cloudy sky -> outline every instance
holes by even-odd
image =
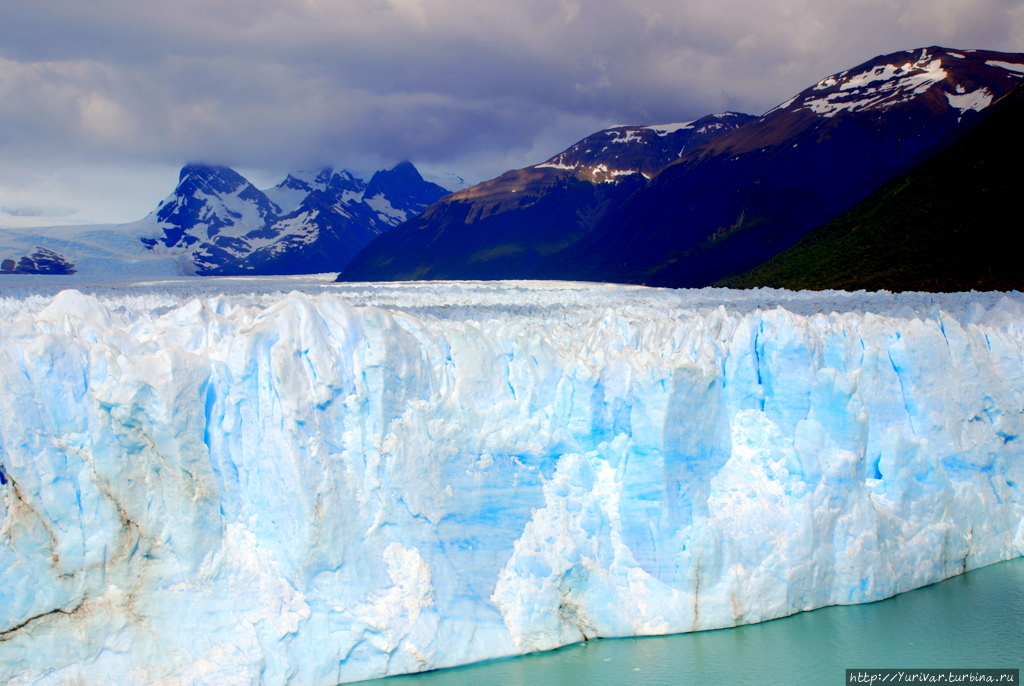
[[[129,221],[142,217],[175,187],[179,166],[194,160],[233,166],[262,188],[274,184],[289,170],[333,165],[368,173],[408,158],[429,173],[454,172],[473,182],[543,160],[597,129],[620,123],[669,123],[728,109],[759,114],[826,75],[884,53],[930,45],[1024,52],[1024,2],[1009,0],[161,0],[1,0],[0,5],[0,226]]]

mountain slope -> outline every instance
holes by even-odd
[[[0,274],[78,274],[77,279],[110,281],[183,275],[258,275],[339,272],[364,245],[447,194],[444,188],[424,180],[412,164],[404,161],[393,169],[376,172],[368,184],[345,171],[294,172],[275,187],[261,191],[232,169],[191,163],[182,168],[176,188],[148,217],[124,225],[68,226],[0,230]]]
[[[377,172],[368,185],[346,171],[323,170],[317,173],[295,173],[273,188],[263,193],[231,169],[190,164],[182,169],[176,190],[148,217],[127,227],[145,235],[140,239],[150,249],[176,258],[183,270],[205,275],[291,274],[339,271],[369,241],[416,214],[447,193],[444,188],[423,180],[412,164],[404,161],[393,169]]]
[[[989,105],[1016,87],[1024,73],[1024,55],[932,47],[881,56],[823,79],[757,119],[735,115],[727,125],[712,131],[713,117],[680,127],[620,127],[597,133],[546,162],[455,193],[414,220],[367,245],[338,280],[473,278],[545,278],[638,283],[665,286],[705,286],[734,273],[743,273],[793,245],[808,232],[850,208],[882,184],[958,140],[979,120]],[[656,147],[661,136],[690,135],[682,145]]]
[[[392,226],[396,226],[421,213],[429,206],[450,192],[436,184],[424,180],[416,168],[410,162],[405,161],[388,170],[377,171],[366,185],[363,201],[375,210],[382,221]]]
[[[0,262],[0,274],[38,274],[61,275],[71,275],[76,274],[75,265],[68,262],[64,256],[46,248],[36,246],[35,250],[17,258],[7,257]]]
[[[230,168],[190,164],[182,168],[177,187],[142,224],[153,224],[153,236],[140,239],[150,250],[160,245],[179,254],[188,251],[195,255],[197,265],[215,265],[217,260],[245,255],[250,249],[250,238],[261,231],[276,217],[278,209],[263,192],[257,189],[243,177]]]
[[[609,210],[616,208],[660,170],[686,152],[753,119],[749,114],[725,113],[686,123],[658,126],[623,126],[597,132],[543,163],[523,169],[510,171],[494,179],[452,194],[417,218],[399,227],[370,244],[341,275],[339,280],[527,278],[547,275],[547,261],[586,234]]]
[[[852,209],[807,235],[798,244],[748,273],[721,281],[718,285],[745,287],[769,286],[800,289],[968,291],[972,290],[1024,290],[1024,272],[1020,265],[1020,255],[1024,253],[1024,235],[1020,230],[1020,190],[1024,185],[1021,161],[1024,157],[1024,88],[1018,88],[994,105],[988,115],[959,142],[905,174],[895,178]]]
[[[801,236],[852,206],[888,179],[951,143],[964,133],[990,103],[1016,87],[1024,70],[1024,56],[982,51],[954,51],[934,47],[879,57],[823,80],[748,125],[692,151],[667,168],[562,257],[563,270],[575,278],[643,283],[666,286],[705,286],[732,273],[746,271],[794,244]]]

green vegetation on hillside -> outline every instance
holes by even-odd
[[[1024,196],[1024,91],[1020,87],[994,105],[983,120],[960,141],[901,176],[895,178],[852,209],[808,234],[800,242],[749,272],[721,280],[715,285],[742,288],[764,286],[803,289],[962,291],[967,290],[1024,290],[1024,223],[1021,212],[1021,200]]]

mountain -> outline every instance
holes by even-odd
[[[17,259],[10,257],[3,259],[0,263],[0,274],[35,274],[72,275],[76,273],[75,265],[67,261],[64,256],[46,248],[37,246],[33,251],[21,256]]]
[[[733,287],[768,286],[801,289],[968,291],[973,290],[1024,290],[1024,275],[1019,256],[1024,253],[1024,235],[1020,231],[1020,190],[1024,185],[1020,161],[1024,156],[1024,85],[995,103],[984,119],[961,140],[903,175],[896,177],[852,209],[808,234],[797,244],[750,272],[724,280],[718,284]]]
[[[396,226],[421,213],[429,206],[448,193],[446,189],[424,180],[416,168],[406,160],[389,170],[382,170],[375,173],[366,186],[363,198],[365,203],[377,212],[381,220],[392,226]]]
[[[346,171],[336,172],[328,168],[315,173],[293,173],[275,187],[262,192],[230,168],[191,164],[182,168],[176,190],[148,217],[127,227],[144,235],[140,239],[148,249],[175,257],[183,271],[206,275],[275,274],[313,273],[340,270],[369,241],[415,215],[447,193],[446,189],[423,180],[412,163],[404,162],[390,170],[378,171],[367,184]]]
[[[949,146],[971,129],[991,103],[1013,90],[1024,73],[1024,55],[930,47],[877,57],[860,65],[825,78],[765,114],[722,129],[647,170],[615,177],[616,167],[605,160],[583,163],[572,154],[608,155],[615,130],[632,143],[633,126],[600,133],[543,164],[462,191],[427,209],[419,218],[370,243],[338,278],[348,280],[416,278],[565,278],[672,286],[705,286],[731,274],[745,272],[796,243],[802,236],[853,206],[885,182]],[[609,177],[629,181],[604,186]],[[493,215],[500,216],[488,226],[480,220]],[[564,174],[546,180],[541,171]],[[527,202],[513,200],[512,192],[526,196]]]
[[[747,270],[793,245],[801,236],[851,207],[887,180],[947,146],[968,131],[986,107],[1018,85],[1024,68],[1024,56],[982,51],[957,51],[934,47],[882,56],[824,79],[744,127],[694,150],[666,169],[561,258],[575,278],[632,282],[675,287],[705,286],[731,274]]]
[[[451,194],[422,215],[373,241],[343,273],[344,280],[476,278],[526,278],[544,275],[545,261],[580,239],[608,212],[615,208],[645,184],[647,180],[683,154],[752,120],[753,116],[731,112],[707,116],[696,121],[660,126],[621,126],[597,132],[541,164],[508,172],[497,178]]]
[[[237,243],[239,237],[263,227],[279,211],[266,196],[240,175],[228,168],[197,165],[187,165],[180,172],[178,184],[173,194],[161,203],[152,216],[163,231],[163,237],[144,240],[147,245],[155,245],[158,241],[167,247],[186,247],[209,241],[219,246],[228,247]]]
[[[294,212],[312,192],[321,192],[348,201],[357,200],[365,190],[365,183],[355,177],[349,171],[334,172],[330,167],[316,172],[292,172],[279,185],[263,191],[277,207],[280,214],[286,215]]]
[[[0,274],[78,275],[79,279],[114,281],[182,275],[247,275],[339,272],[367,242],[414,216],[449,191],[422,178],[412,163],[404,162],[391,169],[376,172],[367,183],[346,171],[293,172],[275,187],[261,191],[233,169],[192,163],[182,168],[176,188],[150,215],[139,221],[119,225],[67,226],[0,230]]]

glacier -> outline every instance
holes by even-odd
[[[761,621],[827,605],[873,601],[1024,553],[1024,296],[1018,293],[915,294],[657,289],[552,282],[332,284],[312,279],[211,279],[60,290],[61,279],[12,279],[0,283],[0,678],[10,684],[335,684],[549,649],[587,639],[694,631]]]

